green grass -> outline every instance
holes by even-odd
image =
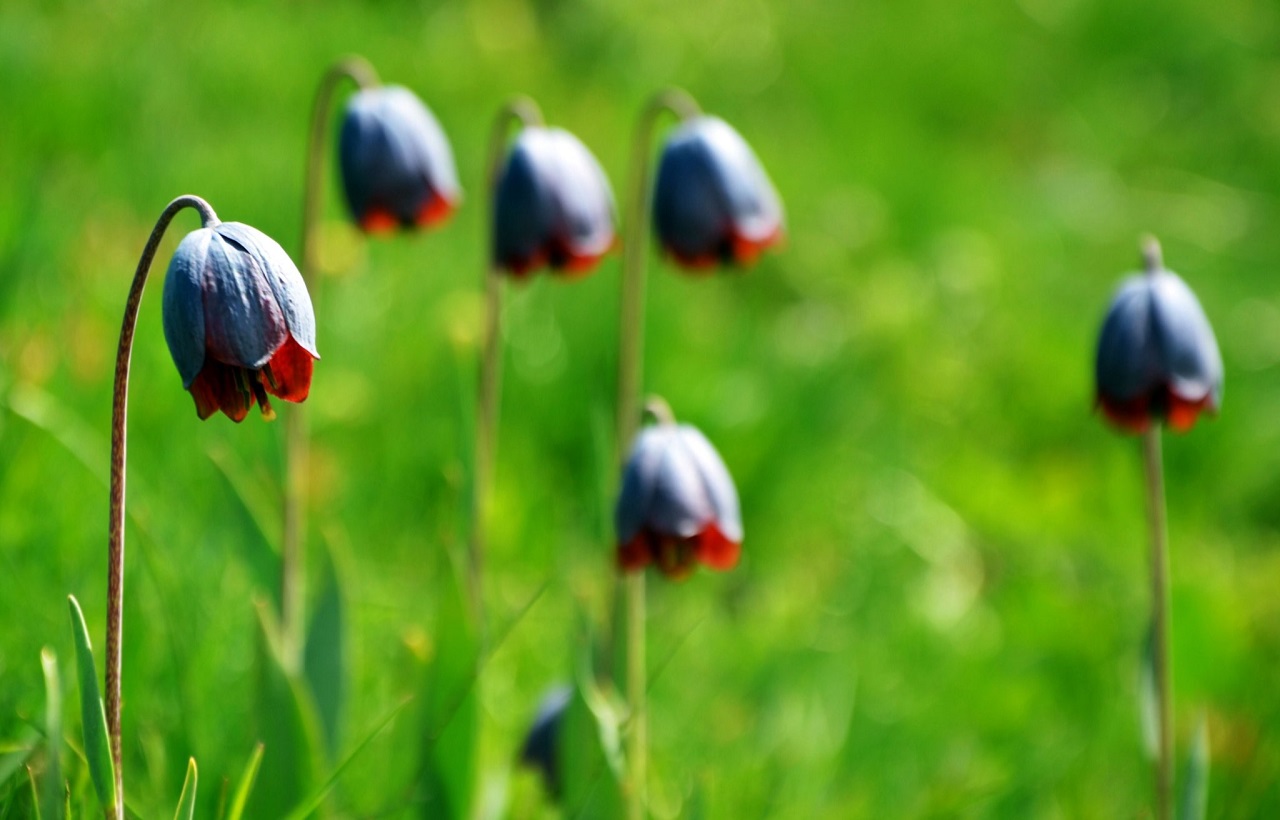
[[[1280,217],[1279,14],[1267,4],[1034,0],[1005,4],[873,0],[851,3],[481,0],[466,4],[16,3],[0,9],[0,399],[0,741],[20,742],[44,717],[41,646],[53,645],[70,682],[66,594],[80,598],[99,654],[105,621],[106,465],[111,366],[128,281],[155,215],[178,193],[202,194],[223,217],[262,228],[297,256],[305,128],[315,84],[333,57],[356,51],[431,104],[452,139],[468,200],[450,225],[435,233],[367,243],[350,233],[330,181],[327,273],[316,296],[321,354],[308,411],[314,436],[312,554],[330,545],[346,585],[350,695],[338,746],[349,752],[420,684],[449,624],[437,618],[449,573],[445,553],[462,548],[484,233],[480,169],[491,113],[517,91],[537,98],[550,121],[582,136],[620,188],[635,114],[651,90],[677,82],[742,131],[769,169],[787,205],[788,246],[745,275],[689,280],[657,261],[650,281],[646,383],[714,441],[739,482],[747,537],[739,570],[651,588],[651,659],[666,662],[650,693],[654,816],[675,817],[699,800],[707,817],[1135,817],[1151,802],[1138,724],[1137,666],[1148,615],[1139,443],[1111,434],[1091,411],[1093,340],[1112,287],[1137,261],[1137,235],[1152,230],[1215,324],[1228,370],[1223,417],[1167,442],[1179,750],[1188,749],[1199,709],[1207,713],[1212,759],[1209,817],[1259,817],[1280,813],[1280,368]],[[126,794],[144,816],[167,815],[176,806],[189,756],[200,764],[197,816],[212,816],[224,782],[237,784],[254,746],[256,598],[273,596],[274,531],[282,469],[280,424],[199,422],[162,342],[158,275],[142,305],[132,384],[124,675]],[[502,623],[543,592],[493,655],[480,700],[484,769],[494,778],[512,761],[541,691],[572,673],[581,609],[600,614],[610,579],[611,420],[618,258],[579,284],[540,279],[512,290],[489,578],[489,610]],[[354,816],[413,816],[410,781],[424,741],[406,710],[345,770],[329,809]],[[14,776],[0,800],[26,806],[25,778]],[[538,793],[523,771],[509,785],[518,802]],[[81,766],[67,753],[68,773],[90,806]],[[159,264],[195,219],[181,215]]]

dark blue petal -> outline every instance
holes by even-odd
[[[666,142],[660,158],[653,198],[654,227],[662,244],[683,258],[692,259],[720,256],[735,237],[751,242],[766,242],[779,232],[782,221],[782,208],[777,193],[754,152],[733,128],[719,118],[704,116],[687,121],[674,130]]]
[[[638,438],[624,471],[623,486],[615,512],[619,543],[626,543],[640,528],[645,527],[658,534],[681,538],[691,537],[699,532],[715,518],[716,511],[693,451],[683,443],[684,428],[659,424],[644,430]]]
[[[183,381],[184,388],[189,388],[203,366],[205,357],[205,329],[203,313],[202,272],[205,267],[209,245],[213,238],[213,229],[203,228],[188,234],[179,245],[170,262],[164,284],[162,314],[164,335],[173,359]]]
[[[679,442],[687,451],[701,478],[704,490],[714,512],[714,518],[722,534],[732,541],[741,543],[743,536],[739,499],[735,486],[728,470],[717,451],[700,431],[689,425],[680,425]]]
[[[1098,395],[1119,402],[1125,402],[1144,395],[1165,384],[1183,399],[1194,401],[1211,395],[1216,403],[1220,395],[1222,379],[1222,363],[1216,339],[1196,297],[1177,275],[1167,270],[1135,275],[1124,282],[1113,299],[1104,322],[1098,345],[1095,373]]]
[[[527,128],[521,134],[508,154],[495,185],[492,238],[494,263],[520,271],[537,265],[553,230],[556,218],[553,192],[547,169],[539,166],[540,154],[530,147],[529,134],[539,129]]]
[[[521,760],[541,772],[548,791],[552,796],[558,796],[561,790],[558,747],[560,729],[564,715],[571,701],[573,691],[571,686],[563,685],[554,688],[544,695],[521,752]]]
[[[384,86],[362,90],[353,95],[346,108],[339,141],[339,158],[344,191],[351,213],[359,222],[374,208],[385,208],[405,225],[413,225],[433,195],[455,203],[461,196],[452,150],[438,121],[414,93],[400,86]]]
[[[210,243],[201,281],[208,353],[226,364],[255,369],[261,368],[287,339],[287,331],[283,314],[272,292],[264,269],[252,252],[232,238],[223,236],[215,230]]]
[[[316,346],[314,312],[305,281],[289,256],[275,240],[258,230],[242,223],[220,223],[215,229],[218,233],[245,248],[255,259],[263,272],[277,304],[282,311],[287,329],[300,346],[314,357],[319,358]]]
[[[628,543],[645,525],[656,489],[660,463],[672,437],[673,427],[659,425],[643,429],[636,438],[624,469],[622,485],[615,508],[615,527],[619,543]]]

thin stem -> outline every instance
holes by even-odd
[[[1163,270],[1162,248],[1157,238],[1151,235],[1147,235],[1142,238],[1140,245],[1140,250],[1145,274],[1153,274]]]
[[[489,257],[484,274],[486,301],[485,329],[482,344],[475,433],[470,540],[468,554],[468,584],[478,624],[483,611],[483,570],[487,531],[487,516],[494,460],[496,456],[498,414],[501,385],[501,353],[502,269]],[[525,127],[542,125],[544,121],[538,105],[528,97],[517,97],[506,103],[495,116],[489,139],[485,177],[486,191],[490,199],[489,224],[485,227],[491,231],[494,217],[494,193],[499,175],[507,153],[508,135],[513,125]]]
[[[305,573],[305,491],[309,457],[309,439],[305,415],[300,407],[291,407],[285,414],[285,483],[283,503],[283,535],[281,581],[281,614],[283,654],[287,662],[296,666],[300,661],[304,641],[305,607],[304,587]],[[308,138],[301,237],[300,272],[309,286],[313,286],[318,263],[317,233],[323,208],[323,182],[326,153],[324,147],[333,101],[340,85],[348,79],[362,89],[377,86],[379,81],[376,71],[368,61],[358,56],[347,56],[336,61],[322,77],[314,101]]]
[[[1156,775],[1157,820],[1169,820],[1172,810],[1173,794],[1172,678],[1170,664],[1171,613],[1169,582],[1169,565],[1160,434],[1160,425],[1152,424],[1144,434],[1143,443],[1148,515],[1151,533],[1152,616],[1154,668],[1158,715],[1158,757]]]
[[[122,765],[121,699],[122,657],[122,628],[124,573],[125,470],[127,442],[127,396],[133,343],[139,306],[156,251],[169,225],[177,213],[188,206],[200,212],[204,227],[214,227],[219,221],[213,209],[201,198],[188,195],[176,198],[166,206],[157,221],[141,255],[127,299],[119,340],[113,389],[112,408],[108,562],[108,608],[106,646],[107,658],[105,676],[106,701],[105,708],[112,756],[115,765],[116,795],[115,817],[122,820],[124,807]]]
[[[617,456],[620,464],[624,463],[628,445],[635,434],[640,420],[639,407],[643,358],[646,263],[649,231],[650,155],[654,134],[660,117],[668,111],[683,120],[700,115],[700,108],[690,95],[680,89],[668,88],[656,93],[642,111],[636,126],[626,200],[624,251],[620,303],[617,391]],[[628,763],[629,770],[628,819],[638,820],[644,816],[645,806],[647,746],[645,632],[645,581],[643,573],[634,573],[624,580],[627,618],[627,676],[630,705]]]

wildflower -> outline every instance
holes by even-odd
[[[544,265],[569,274],[582,274],[589,271],[616,244],[613,194],[607,179],[596,159],[577,137],[559,128],[532,126],[524,128],[516,139],[497,177],[493,218],[493,262],[519,278]]]
[[[708,440],[696,428],[667,421],[643,429],[636,439],[624,469],[622,488],[615,509],[619,567],[625,571],[641,570],[652,562],[667,576],[676,579],[689,575],[698,561],[716,570],[731,570],[738,562],[743,534],[737,492],[723,461]]]
[[[1176,431],[1189,431],[1202,411],[1217,412],[1222,394],[1223,366],[1214,333],[1195,295],[1178,275],[1163,268],[1158,244],[1152,240],[1144,250],[1145,272],[1127,278],[1114,296],[1103,324],[1096,356],[1096,398],[1106,416],[1120,428],[1135,433],[1144,431],[1153,420],[1163,420]]]
[[[339,155],[344,192],[351,214],[364,231],[375,234],[397,228],[429,227],[447,218],[458,205],[461,195],[451,147],[438,121],[416,95],[404,87],[391,85],[363,89],[354,94],[347,104],[340,135]]]
[[[653,197],[653,222],[660,243],[678,263],[691,268],[706,268],[719,262],[750,266],[764,249],[778,242],[782,235],[783,210],[778,194],[756,156],[740,134],[721,119],[709,116],[696,116],[678,127],[668,138],[661,153]]]
[[[573,692],[572,686],[562,685],[550,690],[543,696],[521,752],[521,761],[540,772],[548,794],[554,799],[559,799],[561,787],[558,745],[564,716],[570,704]]]
[[[275,417],[266,394],[297,403],[307,399],[316,351],[313,309],[303,279],[285,251],[271,238],[249,226],[238,223],[219,223],[191,232],[180,243],[169,266],[163,294],[163,322],[165,337],[184,384],[193,396],[199,417],[204,420],[218,410],[239,423],[256,401],[266,419]]]

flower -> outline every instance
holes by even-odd
[[[218,223],[189,233],[179,245],[169,265],[163,293],[163,324],[165,337],[184,384],[193,396],[201,420],[220,410],[239,423],[256,401],[267,419],[275,417],[267,398],[268,393],[296,403],[307,399],[316,353],[314,315],[305,283],[291,259],[275,241],[254,228],[238,223]]]
[[[352,216],[363,230],[370,233],[386,232],[396,228],[429,227],[447,218],[460,203],[461,193],[451,147],[438,121],[413,92],[401,86],[383,86],[358,90],[347,103],[340,134],[339,155],[344,192]]]
[[[493,262],[520,278],[544,264],[569,274],[582,274],[591,270],[602,256],[615,247],[614,202],[611,187],[598,161],[578,138],[559,128],[531,126],[520,131],[497,177],[493,218]]]
[[[750,266],[764,249],[781,240],[783,216],[781,200],[755,154],[738,132],[718,117],[699,116],[689,119],[673,131],[662,148],[652,203],[654,227],[661,244],[678,263],[691,268],[707,268],[719,262]]]
[[[1176,431],[1189,431],[1203,409],[1216,414],[1221,402],[1223,366],[1215,335],[1195,295],[1178,275],[1163,268],[1158,244],[1152,240],[1144,250],[1146,271],[1126,279],[1113,298],[1102,327],[1096,358],[1096,401],[1108,418],[1120,428],[1135,433],[1146,431],[1152,419],[1163,420]]]
[[[692,426],[665,422],[645,428],[637,437],[624,469],[622,487],[615,509],[619,567],[625,571],[641,570],[652,562],[668,577],[680,579],[690,574],[698,561],[716,570],[731,570],[738,562],[743,534],[737,493],[732,480],[720,456],[702,433]]]
[[[562,722],[572,699],[573,689],[565,684],[553,688],[544,695],[524,743],[520,758],[522,762],[541,773],[548,794],[554,799],[559,799],[561,787],[558,745]]]

